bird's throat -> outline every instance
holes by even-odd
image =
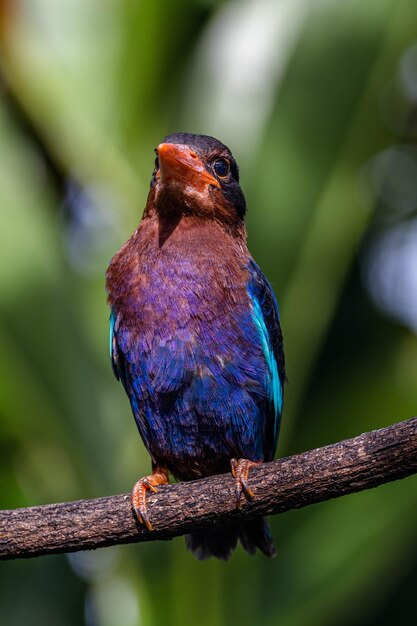
[[[162,248],[165,243],[174,232],[180,223],[182,218],[182,213],[179,211],[163,211],[157,213],[158,217],[158,242],[159,248]]]

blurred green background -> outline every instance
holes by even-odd
[[[211,0],[0,0],[0,481],[1,509],[127,492],[138,477],[148,472],[149,460],[137,432],[122,386],[114,381],[108,357],[108,312],[105,301],[104,274],[108,261],[137,225],[144,206],[154,158],[153,149],[166,134],[177,130],[213,134],[231,147],[241,166],[241,178],[247,201],[250,250],[273,284],[280,303],[288,363],[288,383],[279,456],[287,455],[333,442],[414,416],[417,403],[417,14],[413,0],[241,0],[218,2]],[[118,547],[92,552],[0,564],[0,625],[174,626],[231,624],[281,626],[414,624],[417,575],[417,477],[270,519],[279,552],[275,560],[246,556],[240,547],[230,562],[195,562],[182,541]]]

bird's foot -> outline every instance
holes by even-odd
[[[132,506],[139,523],[144,524],[150,532],[153,528],[148,515],[146,497],[146,492],[150,490],[155,493],[157,492],[157,486],[163,485],[169,483],[168,474],[168,470],[162,467],[156,466],[153,470],[152,474],[137,481],[133,488],[131,496]]]
[[[245,459],[236,459],[232,458],[230,462],[232,475],[235,479],[236,489],[236,505],[240,510],[242,507],[242,495],[248,500],[250,500],[255,496],[248,484],[249,471],[253,467],[261,464],[261,461],[253,461]]]

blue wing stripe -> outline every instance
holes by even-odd
[[[118,366],[118,359],[116,339],[115,332],[115,327],[117,318],[115,313],[112,308],[109,321],[109,341],[110,357],[114,374],[117,380],[121,379],[120,378],[120,374]]]
[[[114,329],[116,318],[116,316],[113,310],[111,310],[109,322],[109,329],[110,331],[109,336],[109,340],[110,358],[113,359],[113,345]]]
[[[266,359],[270,375],[268,394],[273,404],[276,417],[274,431],[274,438],[277,434],[277,430],[279,421],[277,418],[281,414],[283,401],[282,392],[282,385],[279,377],[277,364],[264,318],[260,304],[255,294],[250,293],[253,306],[253,319],[256,326],[258,328],[262,344],[262,348]]]

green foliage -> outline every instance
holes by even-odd
[[[417,20],[412,2],[332,1],[194,1],[30,0],[14,4],[1,3],[0,194],[0,489],[2,509],[128,491],[136,478],[148,472],[149,460],[137,434],[122,387],[114,381],[108,359],[108,311],[105,304],[104,273],[109,259],[139,222],[153,165],[153,149],[166,133],[182,130],[217,134],[236,154],[249,207],[248,224],[251,251],[274,285],[280,303],[287,354],[289,380],[279,453],[283,455],[322,445],[412,416],[416,405],[417,338],[413,332],[392,321],[374,305],[361,278],[382,220],[386,229],[404,218],[362,187],[370,161],[381,149],[412,138],[407,116],[397,121],[395,131],[380,106],[416,34]],[[26,623],[120,626],[251,624],[309,625],[411,623],[417,570],[417,481],[413,479],[271,519],[278,550],[277,559],[248,558],[239,548],[230,562],[195,562],[180,539],[167,543],[120,547],[92,553],[3,564],[0,569],[0,623],[15,626]]]

